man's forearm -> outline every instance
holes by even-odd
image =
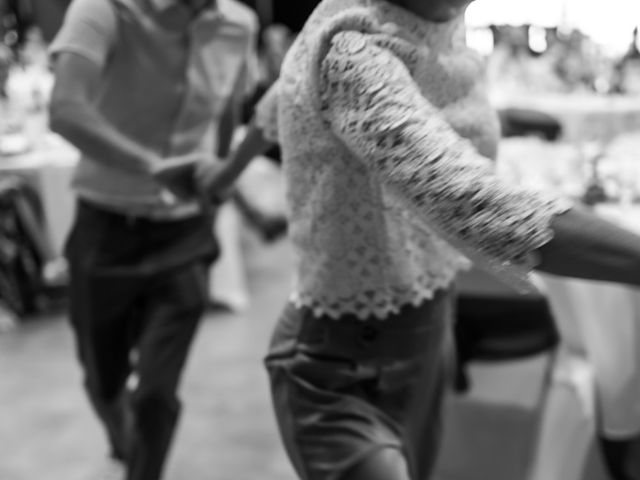
[[[228,103],[221,115],[217,135],[218,135],[217,156],[220,158],[226,158],[230,153],[235,132],[240,122],[240,109],[241,107],[238,101],[231,99]]]
[[[220,179],[226,184],[231,184],[237,179],[251,161],[254,158],[265,153],[275,145],[271,142],[266,140],[260,128],[259,129],[253,122],[247,129],[245,136],[238,147],[233,154],[229,161],[224,164]]]
[[[50,129],[59,134],[82,152],[92,158],[109,166],[136,173],[148,173],[155,162],[157,155],[124,135],[99,114],[92,106],[83,104],[79,102],[68,102],[52,106],[50,114]]]

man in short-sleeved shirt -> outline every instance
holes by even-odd
[[[207,173],[215,169],[215,162],[228,148],[239,101],[251,87],[257,22],[252,11],[235,0],[74,0],[50,49],[56,79],[50,107],[51,127],[77,147],[82,154],[72,182],[78,198],[76,218],[66,248],[71,274],[71,320],[90,401],[106,429],[113,457],[127,464],[127,480],[156,480],[160,477],[178,417],[179,403],[176,393],[179,378],[207,298],[206,282],[208,266],[217,254],[210,209],[198,201],[198,192],[206,190]],[[178,176],[163,176],[173,165],[191,165]],[[139,377],[135,391],[130,392],[124,387],[132,371]],[[182,189],[175,190],[178,179]]]

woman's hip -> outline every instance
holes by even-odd
[[[398,312],[383,320],[372,319],[363,321],[354,316],[345,316],[337,320],[325,317],[317,317],[308,309],[287,305],[274,331],[265,364],[269,370],[285,370],[288,377],[322,388],[346,388],[362,382],[372,382],[383,389],[385,385],[402,388],[405,382],[411,383],[418,377],[429,374],[432,369],[441,364],[450,346],[450,327],[452,312],[452,295],[447,291],[439,291],[434,298],[416,306],[407,305]]]

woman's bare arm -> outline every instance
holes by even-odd
[[[640,286],[640,236],[601,218],[584,209],[575,207],[563,214],[556,216],[553,220],[551,226],[554,232],[554,238],[539,249],[541,261],[537,268],[541,271],[558,275],[595,280],[617,282]]]

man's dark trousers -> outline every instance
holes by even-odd
[[[181,374],[198,324],[206,306],[208,269],[218,252],[212,229],[212,219],[205,215],[181,220],[159,221],[112,212],[80,200],[66,250],[71,272],[70,297],[71,322],[76,338],[79,359],[84,371],[86,389],[93,407],[104,424],[114,456],[127,464],[127,480],[156,480],[160,478],[178,418],[180,407],[177,391]],[[137,386],[130,391],[125,385],[133,372],[137,378]]]

